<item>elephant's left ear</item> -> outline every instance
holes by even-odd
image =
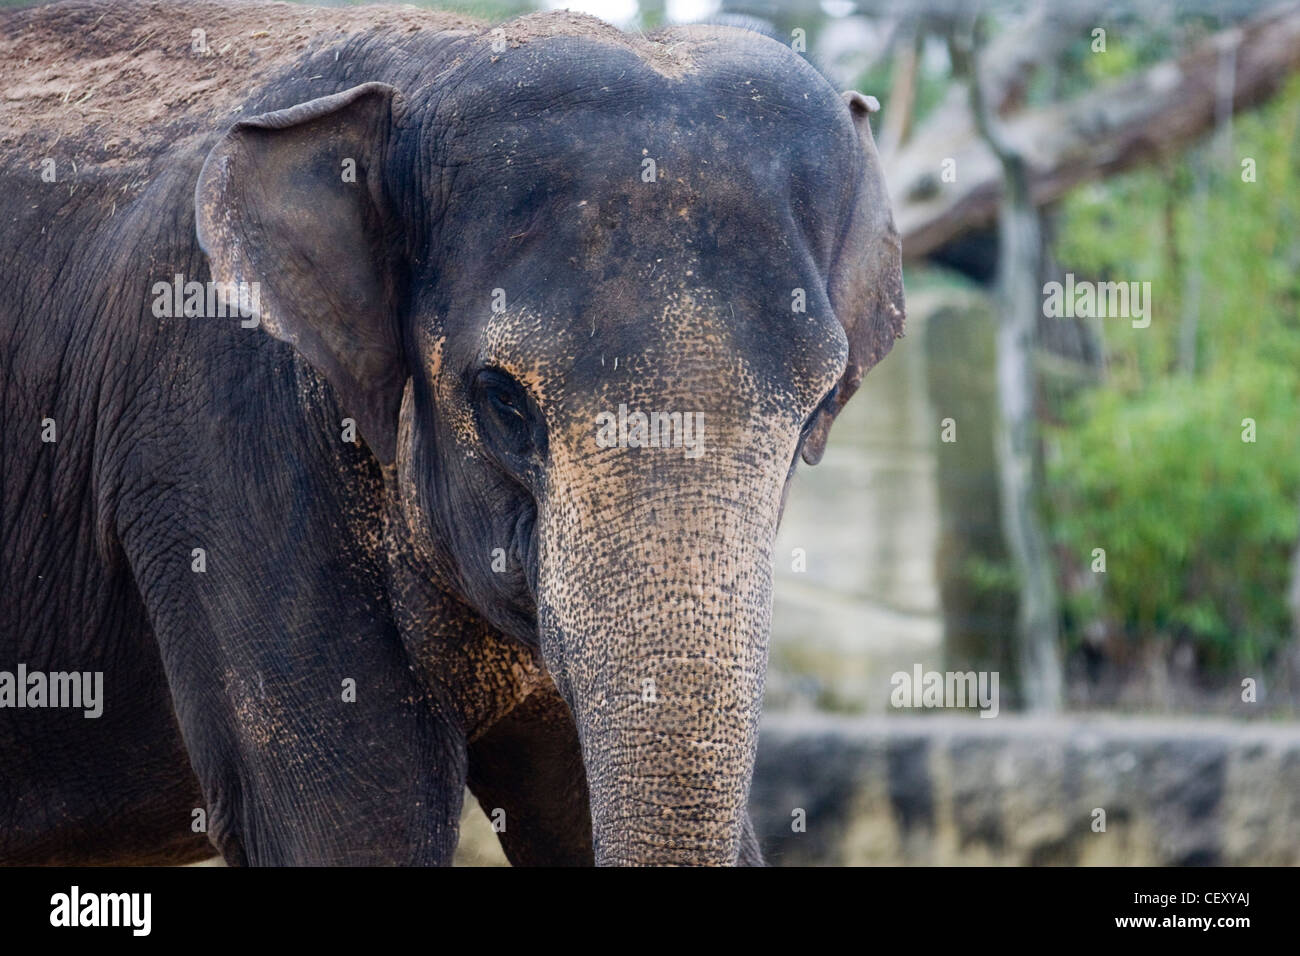
[[[393,225],[382,180],[397,91],[382,83],[368,83],[349,90],[239,122],[212,148],[200,174],[195,195],[198,240],[209,258],[214,281],[254,289],[259,319],[270,334],[293,345],[331,384],[371,450],[384,464],[394,459],[400,401],[406,377],[397,315],[396,254],[390,247]]]
[[[903,332],[905,313],[900,238],[893,221],[892,212],[868,118],[879,106],[875,99],[853,91],[842,94],[857,130],[860,149],[858,182],[849,221],[832,267],[828,285],[831,305],[847,336],[849,348],[848,363],[832,407],[823,413],[804,444],[803,458],[810,466],[821,460],[832,421],[856,391],[865,373],[886,355]]]

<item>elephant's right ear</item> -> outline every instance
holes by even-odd
[[[334,387],[346,412],[355,418],[362,436],[381,463],[393,461],[402,388],[406,377],[397,312],[396,258],[387,241],[393,230],[382,178],[396,91],[386,84],[368,83],[349,90],[239,122],[210,151],[195,188],[198,241],[210,259],[213,280],[223,283],[255,283],[260,321],[273,336],[293,345]]]

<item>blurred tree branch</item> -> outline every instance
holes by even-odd
[[[891,109],[885,117],[880,139],[880,149],[884,152],[891,151],[906,143],[911,135],[915,111],[924,33],[916,29],[915,23],[911,23],[899,41],[899,50],[894,61],[890,85],[890,95]]]
[[[1035,205],[1048,204],[1083,182],[1107,176],[1184,148],[1221,121],[1224,108],[1239,112],[1268,100],[1300,66],[1300,3],[1286,3],[1218,33],[1191,52],[1097,88],[1072,100],[1000,116],[1018,101],[1016,80],[1024,71],[978,66],[987,115],[1001,117],[993,141],[980,133],[964,89],[950,95],[899,149],[886,154],[883,161],[906,257],[922,258],[962,233],[994,222],[1005,184],[995,140],[1022,157],[1026,165],[1028,189]],[[1022,66],[1044,60],[1043,53],[1059,49],[1061,20],[1036,13],[989,46],[980,62],[1003,62],[1009,56]],[[1226,81],[1220,74],[1225,49],[1232,52],[1231,102],[1219,102]],[[955,182],[941,182],[941,167],[948,158],[955,162]]]

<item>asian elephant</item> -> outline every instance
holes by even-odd
[[[835,416],[903,329],[900,250],[869,126],[870,97],[840,93],[787,45],[737,27],[697,25],[632,36],[578,14],[532,14],[495,27],[410,8],[313,9],[284,3],[74,2],[0,13],[1,105],[0,385],[4,431],[0,603],[0,820],[0,860],[8,862],[180,862],[220,853],[231,863],[449,863],[466,784],[505,825],[500,839],[513,863],[728,864],[761,861],[746,813],[767,654],[775,534],[797,458],[816,464]],[[87,718],[89,697],[102,674],[101,715]]]

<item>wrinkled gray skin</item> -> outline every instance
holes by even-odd
[[[514,863],[724,864],[760,862],[746,812],[767,653],[775,532],[797,457],[816,463],[833,418],[902,329],[900,258],[862,96],[840,94],[781,43],[729,27],[694,27],[633,39],[588,18],[557,14],[515,20],[496,32],[423,12],[123,3],[3,13],[6,58],[67,65],[121,56],[122,74],[97,88],[104,116],[71,123],[50,95],[32,91],[3,142],[6,229],[0,259],[5,447],[0,667],[105,670],[107,707],[100,721],[54,712],[0,710],[0,859],[49,862],[193,859],[206,852],[191,809],[208,809],[208,837],[230,862],[448,862],[465,784],[505,818],[504,847]],[[259,329],[221,318],[155,318],[152,283],[210,276],[260,284]],[[597,415],[618,410],[702,413],[704,450],[599,446]],[[74,184],[42,183],[38,157],[82,157]],[[204,58],[188,50],[196,25],[215,51]],[[43,417],[59,422],[58,443],[38,442]],[[364,443],[343,441],[344,418],[354,419]],[[207,549],[207,572],[191,570],[194,547]]]

